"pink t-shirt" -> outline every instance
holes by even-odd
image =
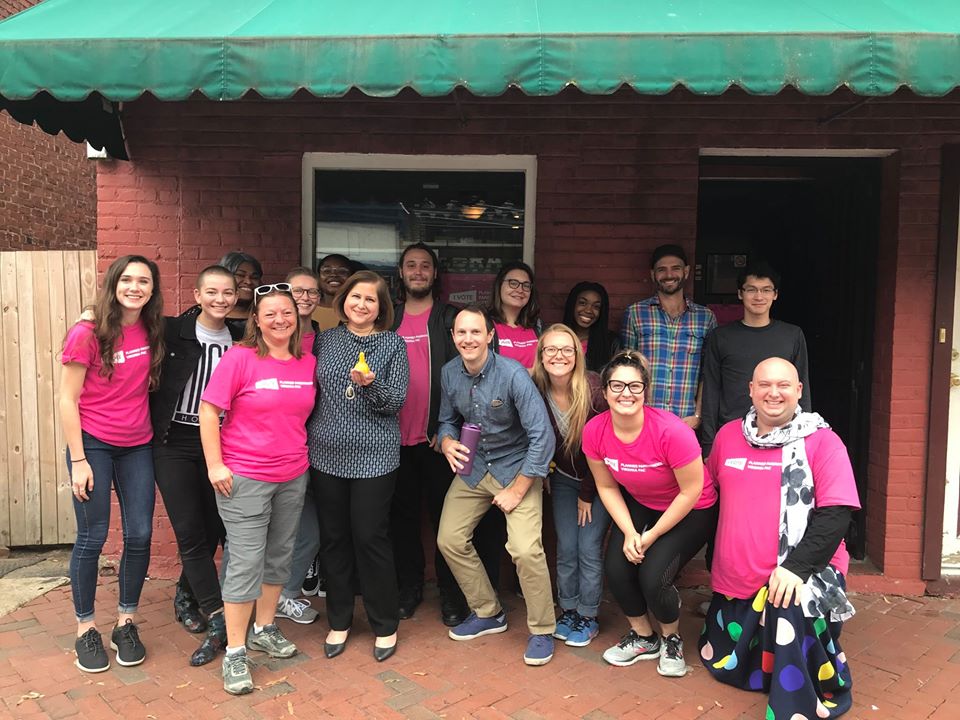
[[[496,322],[495,326],[499,347],[499,354],[513,359],[519,362],[528,369],[533,367],[535,361],[538,338],[534,328],[512,327],[504,323]]]
[[[637,438],[628,445],[615,436],[610,410],[596,416],[585,425],[582,438],[582,449],[587,458],[603,461],[615,479],[641,504],[654,510],[664,511],[680,492],[674,469],[686,466],[700,456],[701,450],[693,430],[672,413],[645,406],[643,427]],[[693,509],[710,508],[716,501],[716,489],[706,473],[703,490]]]
[[[427,441],[426,432],[429,412],[431,377],[429,338],[427,327],[430,310],[413,316],[405,312],[396,333],[405,341],[410,373],[406,399],[398,415],[402,446],[413,446]]]
[[[777,563],[781,509],[781,482],[782,448],[761,449],[750,446],[743,437],[740,420],[734,420],[723,426],[717,434],[707,464],[709,473],[718,485],[720,501],[719,522],[711,571],[713,591],[737,598],[750,598],[766,583]],[[839,506],[860,507],[854,476],[846,449],[837,435],[830,429],[820,429],[806,439],[806,453],[814,476],[814,507]],[[842,541],[830,563],[843,573],[848,573],[849,556]]]
[[[302,333],[302,342],[301,346],[303,354],[308,355],[312,355],[313,351],[313,344],[317,333],[312,328]]]
[[[102,364],[99,347],[93,329],[93,323],[84,321],[77,323],[67,333],[62,354],[62,364],[74,362],[84,365],[87,369],[79,401],[79,411],[82,430],[107,444],[124,447],[132,447],[150,442],[153,434],[149,414],[148,387],[151,359],[147,332],[141,319],[125,329],[115,348],[113,373],[109,378],[101,375]]]
[[[317,359],[311,354],[305,354],[298,360],[294,358],[282,361],[270,357],[258,358],[255,349],[235,345],[224,354],[205,389],[201,399],[226,411],[221,430],[221,445],[224,464],[234,473],[266,482],[284,482],[296,478],[308,469],[306,423],[314,407],[315,391],[314,372]]]

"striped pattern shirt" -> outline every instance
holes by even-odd
[[[661,307],[657,295],[631,305],[624,314],[621,332],[622,348],[638,350],[648,358],[651,368],[651,386],[645,392],[645,403],[655,408],[667,410],[682,418],[695,414],[697,389],[700,379],[703,342],[707,334],[718,325],[712,311],[687,299],[685,312],[673,320]]]

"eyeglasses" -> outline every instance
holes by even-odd
[[[644,392],[646,385],[644,382],[638,381],[627,383],[615,380],[612,380],[607,382],[607,389],[618,395],[622,393],[627,388],[632,395],[639,395]]]
[[[742,292],[746,295],[754,296],[761,295],[765,297],[770,296],[776,293],[776,288],[768,286],[759,288],[752,286],[747,286],[742,288]]]
[[[350,269],[345,267],[320,267],[319,274],[326,277],[332,276],[341,277],[348,277],[351,273]]]
[[[545,357],[553,357],[560,353],[563,357],[570,358],[574,357],[576,351],[574,346],[564,346],[560,347],[556,346],[544,346],[541,351]]]
[[[508,286],[510,288],[515,290],[517,289],[521,289],[525,292],[531,292],[533,286],[532,282],[528,281],[524,281],[522,282],[518,280],[510,278],[504,281]]]
[[[273,292],[278,292],[291,293],[291,285],[288,283],[276,283],[274,284],[262,285],[255,288],[254,293],[255,299]]]
[[[311,299],[317,299],[320,295],[320,290],[313,288],[294,287],[291,289],[291,293],[295,298],[299,298],[306,294]]]

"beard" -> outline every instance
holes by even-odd
[[[656,283],[657,291],[658,293],[666,295],[671,295],[683,292],[683,288],[684,284],[683,281],[679,281],[674,288],[665,287],[663,283],[659,282]]]
[[[404,287],[405,293],[407,297],[417,300],[423,299],[431,295],[433,291],[433,287],[432,285],[422,289],[414,290],[407,286]]]

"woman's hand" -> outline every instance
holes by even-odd
[[[71,487],[74,497],[81,502],[86,502],[89,498],[89,493],[94,489],[94,479],[92,469],[86,459],[71,464]]]
[[[592,521],[592,503],[583,500],[578,497],[577,504],[578,526],[584,527]]]
[[[208,469],[208,477],[215,491],[225,497],[231,497],[233,474],[223,463]]]
[[[800,592],[805,583],[803,579],[792,572],[778,565],[773,571],[768,582],[768,600],[773,606],[785,609],[793,602],[794,605],[801,605]]]
[[[628,561],[634,564],[640,564],[644,557],[644,550],[641,533],[634,531],[625,537],[623,551]]]
[[[361,387],[365,387],[370,385],[375,380],[376,376],[374,372],[362,373],[354,369],[350,373],[351,381],[355,384]]]

